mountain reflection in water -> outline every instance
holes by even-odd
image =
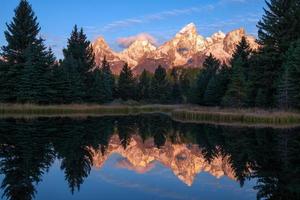
[[[299,165],[300,161],[300,129],[242,128],[225,126],[186,124],[175,122],[163,115],[140,115],[142,116],[112,117],[65,118],[7,119],[0,119],[0,177],[3,199],[26,200],[34,199],[39,191],[37,187],[57,160],[71,193],[78,191],[90,174],[93,168],[101,169],[110,158],[117,153],[120,157],[115,164],[118,169],[133,170],[139,174],[150,173],[158,163],[171,170],[174,175],[186,185],[192,186],[200,172],[206,172],[217,178],[226,177],[239,183],[242,188],[247,180],[255,180],[254,190],[258,199],[299,199],[300,169]]]

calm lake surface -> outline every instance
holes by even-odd
[[[300,189],[300,129],[245,128],[199,124],[186,124],[175,122],[163,115],[139,115],[141,116],[68,118],[0,119],[0,198],[16,200],[29,200],[33,199],[44,200],[93,200],[100,199],[161,200],[172,199],[211,200],[220,199],[224,200],[285,199],[290,200],[299,199]]]

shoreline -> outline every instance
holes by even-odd
[[[252,108],[250,109],[241,109],[209,107],[205,107],[194,105],[160,105],[156,104],[142,105],[93,105],[83,104],[61,105],[45,105],[23,104],[0,104],[0,118],[23,118],[46,117],[76,117],[109,116],[119,116],[160,113],[168,115],[175,121],[186,123],[206,123],[213,124],[247,126],[262,127],[295,127],[300,126],[300,112],[291,112],[275,110],[265,110]]]

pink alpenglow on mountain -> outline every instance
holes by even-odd
[[[236,180],[236,176],[230,162],[230,156],[222,156],[221,152],[213,159],[209,163],[205,158],[201,150],[197,145],[173,144],[168,140],[162,148],[156,148],[153,138],[147,140],[143,142],[143,139],[138,135],[133,135],[126,149],[122,145],[119,137],[116,133],[110,140],[106,151],[103,154],[100,149],[89,147],[87,147],[93,158],[93,166],[98,169],[102,167],[112,154],[119,154],[123,159],[116,163],[116,167],[135,171],[138,173],[145,173],[151,170],[155,167],[155,163],[160,163],[171,170],[176,177],[188,186],[192,185],[197,175],[202,172],[206,172],[217,178],[225,176],[233,180]]]
[[[179,31],[173,38],[157,48],[155,42],[151,36],[144,35],[139,35],[135,37],[129,37],[130,41],[127,40],[122,43],[129,42],[126,49],[120,52],[114,52],[108,45],[102,37],[99,37],[93,44],[96,57],[96,62],[99,64],[105,55],[110,64],[113,73],[118,74],[126,61],[136,74],[140,74],[145,69],[152,72],[156,69],[159,64],[166,68],[181,67],[201,67],[206,57],[211,54],[221,61],[227,63],[230,59],[237,45],[243,37],[245,37],[253,50],[257,50],[259,46],[256,42],[255,37],[246,34],[246,31],[242,28],[230,32],[226,34],[220,31],[205,39],[203,36],[199,35],[196,27],[194,23],[190,23]]]

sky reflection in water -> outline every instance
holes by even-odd
[[[245,199],[267,198],[296,199],[300,196],[296,186],[300,179],[296,175],[299,168],[296,164],[299,160],[299,129],[263,129],[228,127],[209,125],[182,124],[173,121],[166,116],[158,115],[153,116],[145,115],[137,117],[119,117],[85,118],[72,119],[68,118],[10,119],[0,119],[0,169],[1,193],[4,199],[41,199],[45,200],[56,199],[128,199]]]

